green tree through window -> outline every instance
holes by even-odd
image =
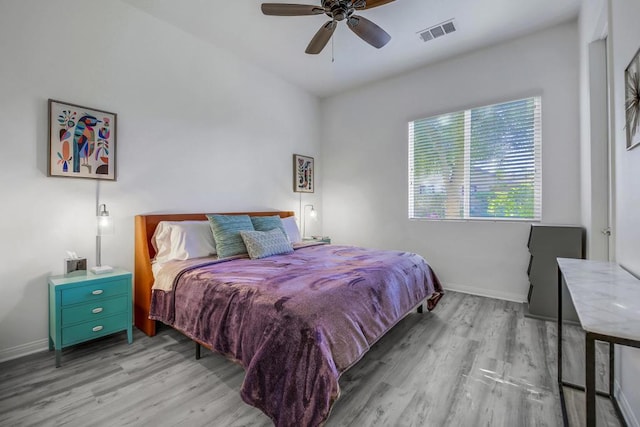
[[[421,119],[409,123],[409,218],[450,219],[521,219],[540,220],[541,146],[541,102],[539,96]]]

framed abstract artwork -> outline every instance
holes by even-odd
[[[635,147],[640,144],[640,48],[634,56],[625,71],[625,118],[626,140],[626,146],[627,150]]]
[[[49,99],[48,103],[49,119],[49,143],[48,176],[97,179],[102,180],[116,180],[116,114],[77,105]]]
[[[293,182],[294,192],[314,193],[314,159],[312,157],[295,154],[293,156]]]

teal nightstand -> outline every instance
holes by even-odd
[[[303,238],[303,241],[306,242],[320,242],[329,244],[332,242],[331,241],[330,237],[326,236],[322,236],[324,237],[307,237]]]
[[[60,367],[61,349],[73,345],[96,338],[127,330],[128,343],[132,343],[132,274],[126,270],[115,269],[110,273],[97,275],[90,272],[81,276],[54,276],[49,278],[49,350],[56,350],[56,367]]]

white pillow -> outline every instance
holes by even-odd
[[[282,218],[282,222],[286,233],[291,243],[300,243],[302,240],[295,216],[290,217]]]
[[[156,251],[154,262],[161,263],[173,260],[184,260],[192,258],[202,257],[216,254],[215,244],[212,231],[208,221],[161,221],[156,228],[152,240],[152,244]]]

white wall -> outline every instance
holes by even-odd
[[[640,47],[640,27],[637,22],[640,15],[640,2],[636,0],[616,0],[609,2],[609,23],[611,70],[613,78],[613,142],[615,149],[615,174],[616,196],[615,201],[616,223],[616,261],[640,278],[640,214],[640,146],[626,152],[626,145],[624,103],[624,70]],[[624,398],[624,403],[627,410],[627,418],[631,425],[640,426],[640,350],[630,348],[620,347],[620,371],[619,379]]]
[[[580,224],[580,176],[579,167],[578,52],[577,23],[571,22],[532,35],[437,64],[363,88],[325,99],[321,103],[323,117],[322,142],[324,189],[324,230],[335,242],[414,251],[426,257],[447,288],[524,302],[528,289],[527,268],[529,257],[527,246],[529,224],[522,222],[485,222],[473,221],[441,222],[408,220],[407,121],[423,117],[538,94],[542,94],[543,128],[543,223]]]
[[[314,155],[319,162],[318,99],[235,57],[231,52],[206,44],[120,1],[74,0],[39,1],[35,0],[0,0],[0,125],[3,140],[2,165],[0,169],[0,289],[0,360],[47,347],[47,276],[61,273],[66,248],[88,257],[90,266],[95,262],[95,215],[97,202],[106,203],[115,220],[116,235],[103,237],[103,263],[133,269],[133,218],[136,214],[156,212],[199,212],[270,209],[298,210],[298,198],[292,190],[292,153]],[[47,98],[56,99],[118,113],[118,181],[114,182],[47,177]],[[316,172],[317,194],[304,200],[318,203],[323,178]]]

